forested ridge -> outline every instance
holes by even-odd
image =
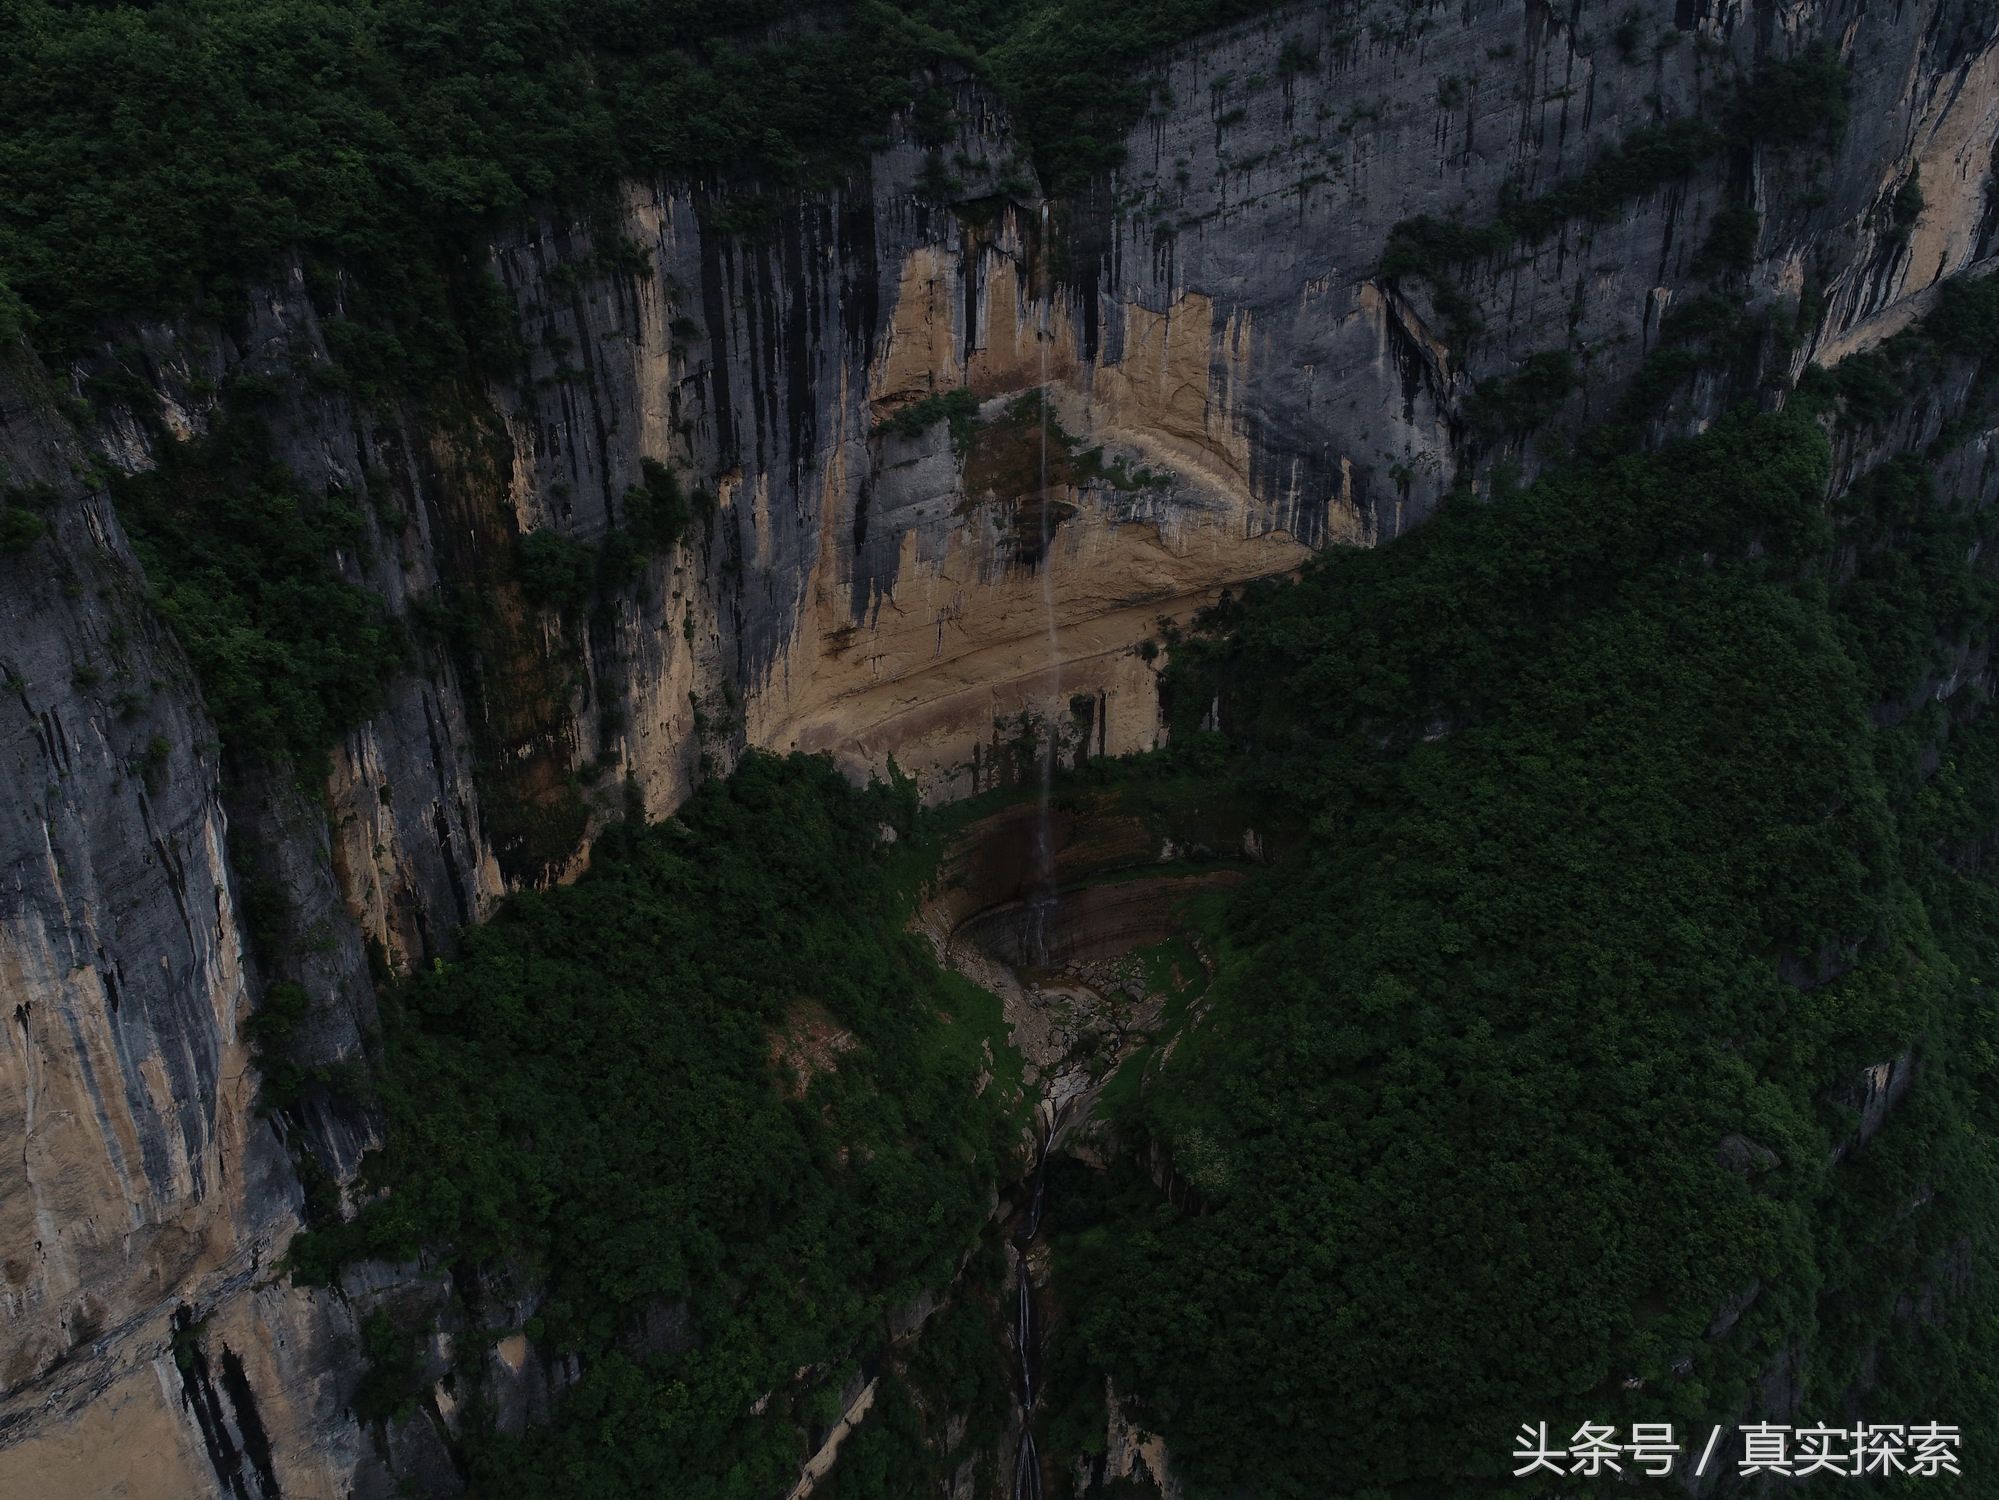
[[[327,1281],[355,1257],[433,1258],[478,1295],[452,1313],[473,1372],[519,1298],[534,1307],[525,1329],[547,1355],[582,1356],[582,1376],[545,1426],[509,1434],[474,1412],[466,1457],[476,1493],[512,1497],[672,1493],[679,1500],[765,1500],[795,1476],[802,1432],[835,1420],[842,1383],[886,1344],[889,1315],[951,1287],[1013,1165],[1024,1108],[995,1000],[943,970],[903,922],[921,856],[913,787],[848,788],[827,761],[753,755],[660,826],[621,826],[596,843],[591,872],[574,886],[511,898],[491,922],[467,930],[461,955],[386,989],[378,1088],[386,1142],[363,1176],[364,1211],[349,1223],[330,1217],[293,1243],[288,1264],[302,1281]],[[440,1374],[417,1364],[436,1310],[419,1301],[369,1323],[370,1367],[356,1410],[369,1420],[407,1412]],[[997,1361],[979,1320],[974,1359],[953,1377],[998,1397]],[[925,1358],[965,1343],[961,1311]],[[644,1333],[648,1322],[674,1330],[662,1346]]]
[[[1552,1493],[1510,1473],[1520,1423],[1671,1421],[1682,1434],[1758,1419],[1980,1422],[1999,1402],[1999,1312],[1987,1272],[1999,1223],[1991,969],[1999,960],[1999,741],[1979,674],[1996,612],[1991,515],[1935,485],[1932,452],[1888,460],[1828,501],[1830,446],[1871,422],[1880,381],[1940,377],[1998,349],[1991,283],[1954,289],[1945,316],[1793,394],[1785,411],[1743,410],[1664,452],[1579,457],[1528,487],[1463,497],[1394,548],[1325,555],[1299,578],[1228,601],[1177,646],[1167,679],[1174,748],[1085,773],[1077,792],[1223,799],[1256,813],[1288,852],[1248,884],[1199,908],[1214,978],[1188,1025],[1101,1106],[1116,1143],[1107,1170],[1066,1163],[1050,1200],[1058,1319],[1048,1352],[1045,1441],[1083,1458],[1102,1448],[1106,1376],[1197,1498]],[[524,1254],[553,1277],[537,1336],[598,1353],[549,1432],[475,1437],[472,1466],[501,1494],[569,1494],[673,1471],[692,1495],[745,1495],[796,1458],[795,1437],[729,1403],[812,1348],[862,1347],[884,1302],[854,1291],[949,1276],[931,1234],[967,1250],[978,1241],[976,1197],[1004,1173],[997,1120],[963,1098],[965,1045],[877,996],[942,991],[892,926],[935,823],[880,789],[856,800],[826,771],[754,758],[660,833],[618,832],[577,890],[520,899],[453,964],[401,991],[390,1009],[388,1206],[302,1244],[297,1259],[447,1245],[477,1260]],[[806,1100],[897,1109],[922,1138],[965,1142],[894,1168],[860,1239],[825,1151],[737,1153],[706,1103],[653,1116],[576,1189],[536,1111],[575,1087],[545,1054],[548,998],[622,974],[626,909],[647,976],[608,1035],[591,1005],[563,1026],[587,1079],[646,1025],[732,1036],[752,1121],[772,1106],[755,1039],[809,974],[842,973],[826,1001],[868,1044]],[[1005,1399],[988,1296],[999,1269],[976,1255],[956,1298],[886,1378],[828,1493],[871,1500],[913,1493],[996,1434]],[[760,1363],[761,1302],[699,1290],[716,1265],[796,1264],[816,1255],[829,1311]],[[645,1295],[688,1295],[742,1367],[691,1354],[648,1363],[620,1352],[614,1332]],[[658,1193],[653,1158],[712,1199],[670,1188],[678,1235],[620,1242],[601,1227]],[[653,969],[690,900],[738,939]],[[751,863],[772,814],[798,831],[774,865]],[[840,857],[870,873],[815,919]],[[760,937],[801,920],[811,935],[794,959]],[[1156,1143],[1179,1186],[1169,1197],[1138,1163]],[[645,1413],[666,1424],[636,1446],[606,1442]],[[1904,1095],[1875,1096],[1884,1063],[1914,1076]],[[775,1193],[801,1214],[740,1216]],[[506,1143],[531,1127],[546,1165]],[[891,858],[875,819],[905,832]]]
[[[1393,548],[1323,557],[1297,582],[1259,589],[1223,608],[1177,650],[1169,681],[1183,756],[1218,703],[1229,779],[1300,843],[1216,921],[1213,1007],[1121,1116],[1123,1129],[1163,1144],[1197,1205],[1175,1207],[1135,1172],[1064,1182],[1062,1285],[1081,1311],[1065,1359],[1107,1373],[1166,1436],[1192,1496],[1533,1493],[1510,1473],[1520,1423],[1671,1421],[1682,1431],[1763,1418],[1795,1396],[1800,1420],[1983,1421],[1999,1406],[1999,1310],[1988,1270],[1999,1220],[1994,1005],[1998,735],[1980,675],[1952,669],[1988,651],[1999,589],[1980,561],[1994,518],[1935,488],[1922,456],[1887,462],[1829,506],[1827,420],[1849,432],[1871,380],[1939,373],[1946,351],[1996,353],[1990,283],[1954,291],[1950,316],[1796,396],[1784,414],[1740,413],[1666,452],[1575,463],[1526,489],[1458,503]],[[1869,1068],[1914,1066],[1915,1085],[1863,1139]]]
[[[1184,1027],[1104,1096],[1102,1160],[1058,1167],[1044,1439],[1068,1461],[1102,1448],[1108,1382],[1143,1430],[1163,1433],[1190,1500],[1567,1493],[1510,1475],[1520,1423],[1672,1421],[1683,1433],[1757,1417],[1956,1421],[1976,1435],[1999,1406],[1996,968],[1999,964],[1999,737],[1986,686],[1999,591],[1994,517],[1935,482],[1936,464],[1995,409],[1999,282],[1946,286],[1928,324],[1784,391],[1755,381],[1813,329],[1802,297],[1776,330],[1734,305],[1757,246],[1756,212],[1732,198],[1703,254],[1709,291],[1681,299],[1613,417],[1524,488],[1500,465],[1410,536],[1228,600],[1170,646],[1171,750],[1082,773],[1083,786],[1138,799],[1168,781],[1251,811],[1282,857],[1199,912],[1212,972]],[[906,924],[940,827],[903,782],[853,789],[825,762],[750,754],[723,777],[703,785],[674,819],[610,824],[575,886],[513,895],[442,961],[380,982],[381,1024],[361,1065],[310,1082],[381,1114],[382,1144],[347,1197],[303,1154],[310,1222],[285,1261],[299,1283],[329,1287],[360,1262],[419,1263],[425,1290],[372,1303],[354,1412],[379,1437],[442,1390],[480,1392],[483,1359],[513,1332],[574,1375],[539,1423],[467,1404],[450,1455],[475,1495],[760,1500],[784,1492],[862,1374],[884,1378],[819,1500],[908,1500],[967,1458],[996,1453],[1008,1412],[993,1206],[1022,1168],[1024,1093],[995,1000],[942,969]],[[898,111],[941,163],[957,80],[977,76],[1018,114],[1005,191],[1077,193],[1152,97],[1157,49],[1266,8],[1264,0],[745,0],[357,0],[178,0],[103,6],[20,0],[0,13],[0,343],[61,360],[139,315],[228,317],[246,287],[297,257],[333,360],[307,375],[372,399],[519,367],[514,310],[487,272],[487,237],[542,205],[589,217],[623,176],[679,173],[725,229],[858,169]],[[168,443],[151,389],[107,383],[102,367],[66,408],[119,407],[158,443],[158,466],[105,480],[238,776],[259,761],[314,774],[420,647],[471,639],[458,578],[399,618],[342,571],[392,487],[310,494],[268,455],[268,381],[228,381],[204,436]],[[1372,275],[1428,297],[1460,351],[1481,332],[1453,276],[1767,145],[1822,147],[1846,120],[1848,75],[1816,48],[1730,83],[1710,121],[1664,120],[1483,223],[1411,218],[1393,229]],[[645,461],[602,540],[507,532],[497,560],[552,640],[714,521],[713,480]],[[1461,414],[1492,452],[1547,420],[1585,377],[1566,346],[1481,383]],[[1971,367],[1970,415],[1831,493],[1835,458]],[[1639,452],[1670,397],[1728,347],[1754,403],[1662,452]],[[249,1023],[272,1112],[308,1085],[281,1045],[310,1005],[300,984],[273,983]],[[47,545],[54,486],[0,491],[0,555]],[[884,432],[971,431],[979,402],[956,391],[905,408]],[[1958,1495],[1999,1493],[1978,1446]],[[1030,394],[1003,421],[1048,420]]]
[[[482,321],[480,237],[537,205],[602,206],[620,175],[670,172],[728,185],[737,200],[809,186],[856,162],[901,110],[936,144],[949,139],[950,79],[976,72],[1017,108],[1025,142],[1016,178],[1063,191],[1119,157],[1118,137],[1149,96],[1141,61],[1161,47],[1269,5],[1266,0],[842,0],[808,8],[776,0],[717,5],[704,0],[359,0],[186,0],[94,6],[23,0],[0,11],[0,180],[0,336],[26,332],[45,353],[63,352],[116,314],[224,310],[242,287],[296,253],[318,280],[342,277],[351,317],[396,329],[392,363],[403,377],[451,369]]]

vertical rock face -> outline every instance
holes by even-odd
[[[1627,5],[1473,4],[1447,10],[1288,9],[1170,57],[1122,172],[1050,211],[1000,195],[1001,163],[1021,154],[1003,110],[966,85],[949,202],[924,191],[926,149],[901,138],[834,190],[786,203],[752,232],[728,230],[733,204],[683,183],[631,183],[608,227],[542,220],[492,246],[530,354],[517,377],[455,392],[457,408],[361,402],[314,378],[342,300],[286,274],[222,323],[135,327],[118,358],[155,390],[165,436],[116,407],[78,429],[41,389],[0,390],[0,451],[10,481],[55,484],[50,536],[0,566],[0,1022],[0,1493],[332,1496],[389,1492],[392,1458],[349,1414],[366,1291],[346,1298],[294,1289],[273,1267],[304,1211],[294,1147],[348,1177],[372,1128],[323,1104],[260,1116],[243,1022],[264,982],[247,956],[230,833],[252,839],[313,943],[287,967],[313,1002],[299,1045],[317,1063],[353,1056],[372,1016],[367,944],[398,968],[427,959],[510,888],[574,875],[591,825],[633,797],[659,815],[746,745],[831,751],[858,772],[896,762],[941,798],[1003,777],[1023,728],[1101,754],[1146,747],[1160,734],[1147,638],[1226,588],[1293,568],[1320,546],[1384,543],[1424,518],[1474,452],[1461,413],[1472,387],[1551,347],[1578,350],[1586,375],[1546,429],[1563,433],[1608,410],[1652,345],[1730,193],[1759,210],[1749,301],[1776,306],[1810,286],[1827,311],[1808,355],[1834,360],[1901,327],[1938,281],[1990,257],[1999,49],[1951,4],[1645,7],[1636,51],[1612,42]],[[274,443],[304,486],[367,494],[374,534],[339,566],[401,615],[455,588],[485,599],[491,628],[474,649],[427,644],[314,788],[221,775],[215,735],[185,659],[159,619],[93,465],[135,469],[215,419],[214,390],[240,372],[278,377]],[[1416,213],[1489,220],[1503,191],[1539,194],[1644,123],[1723,105],[1731,72],[1824,40],[1854,67],[1851,121],[1833,158],[1746,154],[1456,273],[1485,327],[1474,347],[1452,347],[1430,292],[1374,278],[1389,228]],[[511,562],[519,535],[544,528],[592,544],[618,525],[645,458],[712,492],[713,517],[585,622],[530,605]],[[1695,426],[1727,397],[1699,383],[1669,420]],[[923,402],[963,388],[978,405],[954,427]],[[1919,169],[1921,212],[1899,227],[1885,208]]]
[[[339,1447],[326,1479],[353,1466],[357,1434],[303,1430],[315,1382],[335,1380],[331,1345],[311,1345],[313,1366],[291,1364],[294,1345],[317,1334],[313,1302],[275,1284],[272,1267],[295,1223],[300,1188],[272,1122],[254,1112],[255,1083],[241,1025],[250,1005],[212,732],[183,656],[146,603],[132,557],[102,495],[61,506],[34,563],[12,562],[0,598],[0,661],[9,707],[1,755],[9,790],[0,829],[0,994],[6,1001],[6,1045],[0,1049],[0,1126],[10,1147],[0,1177],[0,1385],[0,1490],[12,1495],[255,1493],[277,1442],[302,1480],[313,1444]],[[0,399],[10,478],[29,481],[66,478],[76,446],[17,392]],[[195,1402],[192,1361],[174,1359],[174,1323],[191,1300],[217,1313],[208,1331],[214,1377]],[[276,1422],[262,1421],[253,1390],[286,1391]]]

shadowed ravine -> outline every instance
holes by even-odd
[[[1305,5],[678,7],[652,26],[613,6],[366,7],[22,2],[0,19],[11,189],[0,197],[0,798],[0,1497],[748,1495],[823,1500],[1208,1493],[1507,1495],[1505,1435],[1577,1398],[1591,1421],[1965,1421],[1998,1386],[1992,1054],[1999,831],[1999,279],[1999,29],[1986,2],[1349,8]],[[934,974],[902,927],[911,900],[955,977]],[[100,104],[167,96],[174,128]]]
[[[1043,1484],[1033,1422],[1037,1396],[1035,1381],[1039,1344],[1028,1250],[1039,1232],[1045,1202],[1047,1157],[1063,1110],[1061,1104],[1054,1105],[1038,1147],[1026,1215],[1014,1235],[1018,1289],[1015,1340],[1019,1369],[1020,1436],[1013,1487],[1013,1500],[1042,1500]],[[1040,546],[1038,559],[1046,624],[1049,671],[1048,702],[1060,701],[1060,635],[1053,580],[1053,522],[1049,500],[1048,430],[1048,303],[1043,302],[1038,334],[1039,387],[1037,508]],[[1027,933],[1033,962],[1047,963],[1047,925],[1056,901],[1052,814],[1053,785],[1058,753],[1058,721],[1051,716],[1040,762],[1035,831],[1035,890],[1031,898]],[[1042,235],[1046,241],[1050,208],[1044,200],[1040,208]]]
[[[1034,1417],[1039,1393],[1035,1382],[1040,1353],[1040,1330],[1036,1317],[1034,1289],[1028,1253],[1039,1233],[1045,1205],[1047,1158],[1062,1116],[1059,1108],[1048,1118],[1037,1153],[1028,1202],[1013,1235],[1017,1284],[1015,1342],[1019,1376],[1017,1390],[1021,1425],[1012,1492],[1013,1500],[1042,1500],[1043,1488],[1040,1458],[1034,1434]]]

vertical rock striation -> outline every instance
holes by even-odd
[[[1795,356],[1832,361],[1874,344],[1922,310],[1936,283],[1990,258],[1999,46],[1955,4],[1646,7],[1636,53],[1612,40],[1626,7],[1596,0],[1564,10],[1477,0],[1455,9],[1289,7],[1167,58],[1123,170],[1041,220],[998,186],[1022,147],[998,104],[961,84],[952,191],[927,192],[929,152],[901,135],[835,188],[787,201],[753,231],[728,228],[740,205],[711,184],[629,183],[612,215],[530,223],[491,246],[528,351],[518,371],[428,400],[365,401],[325,379],[343,299],[291,269],[221,321],[137,326],[99,361],[137,375],[158,401],[157,425],[116,404],[79,426],[33,383],[0,388],[0,450],[9,480],[54,485],[50,535],[0,566],[0,1021],[0,1491],[29,1495],[386,1495],[421,1442],[380,1443],[351,1418],[360,1317],[401,1273],[335,1295],[292,1289],[275,1264],[306,1210],[297,1159],[350,1179],[374,1127],[327,1093],[263,1116],[243,1024],[265,982],[301,982],[313,1005],[298,1044],[309,1063],[355,1058],[372,1017],[369,946],[394,968],[425,961],[509,889],[573,876],[591,827],[632,800],[659,815],[746,745],[831,751],[858,772],[895,761],[944,798],[1004,777],[1020,726],[1102,754],[1150,746],[1160,734],[1147,641],[1159,624],[1331,545],[1377,545],[1420,522],[1463,469],[1539,461],[1542,443],[1609,412],[1684,301],[1717,214],[1745,198],[1758,213],[1743,300],[1783,310],[1809,291],[1824,313]],[[273,446],[305,487],[366,495],[372,534],[339,567],[406,618],[473,592],[486,625],[472,642],[418,629],[418,660],[337,746],[323,787],[224,769],[196,681],[157,615],[99,474],[140,468],[216,419],[216,391],[241,374],[274,377]],[[1416,214],[1488,222],[1504,194],[1540,195],[1645,124],[1725,109],[1735,75],[1822,40],[1853,66],[1850,121],[1832,157],[1737,151],[1618,208],[1452,271],[1484,332],[1456,345],[1434,287],[1375,274],[1392,226]],[[584,620],[531,605],[512,561],[519,536],[542,529],[593,545],[617,528],[649,458],[713,495],[712,517]],[[1535,433],[1476,436],[1465,419],[1473,389],[1556,347],[1586,372]],[[231,831],[256,845],[308,943],[266,975],[248,954]],[[1065,702],[1047,702],[1040,568],[1052,571]],[[1662,417],[1696,427],[1732,396],[1703,377]],[[977,421],[919,423],[925,402],[967,389]],[[1953,396],[1937,392],[1908,435],[1937,429]],[[1044,488],[1038,450],[1044,409],[1059,451]],[[1904,224],[1888,209],[1914,178],[1922,208]],[[1047,552],[1021,543],[1044,512],[1055,520]],[[1047,368],[1046,408],[1020,407]]]

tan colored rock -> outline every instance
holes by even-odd
[[[997,726],[1026,712],[1043,723],[1068,723],[1072,698],[1094,698],[1093,749],[1114,755],[1153,747],[1161,738],[1153,671],[1135,649],[1166,619],[1182,622],[1227,587],[1296,568],[1310,552],[1249,490],[1247,444],[1231,413],[1250,374],[1250,331],[1241,319],[1217,330],[1208,298],[1190,294],[1164,314],[1129,305],[1124,358],[1095,369],[1077,389],[1073,323],[1060,306],[1028,301],[1015,260],[991,254],[977,318],[987,340],[970,363],[974,389],[1034,389],[1046,343],[1056,421],[1167,475],[1169,488],[1138,503],[1101,485],[1034,495],[1031,473],[1019,473],[1013,493],[971,492],[964,469],[907,479],[890,463],[877,472],[883,492],[930,483],[939,504],[898,530],[891,586],[877,596],[858,595],[852,524],[842,524],[849,462],[873,461],[855,435],[835,444],[824,472],[819,544],[798,626],[782,659],[748,697],[746,726],[750,742],[782,750],[830,751],[857,771],[883,772],[891,758],[933,798],[966,794],[991,781]],[[905,268],[878,400],[920,386],[896,349],[955,349],[960,297],[940,295],[936,255],[924,249]],[[1061,509],[1047,557],[1034,566],[1016,560],[1013,512],[1028,503]]]
[[[150,1364],[135,1365],[62,1424],[45,1427],[34,1442],[0,1445],[0,1494],[24,1497],[88,1497],[92,1500],[181,1500],[212,1493],[214,1478],[205,1452],[180,1412],[169,1359],[165,1373]]]

